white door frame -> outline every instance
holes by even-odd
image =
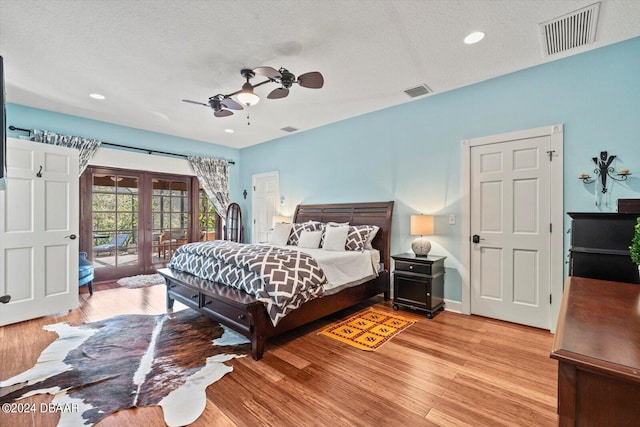
[[[563,253],[564,237],[563,178],[563,124],[555,125],[471,139],[462,141],[461,201],[462,209],[461,267],[462,293],[461,313],[466,314],[471,314],[471,283],[470,279],[471,253],[471,201],[470,197],[471,187],[471,147],[475,146],[498,143],[512,140],[550,136],[552,160],[550,166],[551,192],[550,197],[551,215],[550,215],[552,231],[550,238],[551,242],[550,265],[550,286],[552,298],[550,313],[551,333],[555,332],[556,325],[563,293],[564,259]]]
[[[252,175],[252,184],[251,217],[251,243],[257,243],[258,241],[256,234],[256,211],[255,206],[256,200],[255,196],[256,180],[264,178],[274,177],[278,179],[276,201],[280,201],[279,176],[279,171],[273,171],[271,172],[261,173]],[[275,210],[279,215],[279,204],[275,206]]]

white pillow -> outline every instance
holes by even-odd
[[[348,233],[349,233],[349,226],[340,226],[338,227],[326,227],[324,235],[324,240],[323,249],[331,251],[345,251],[345,245]]]
[[[301,235],[298,242],[298,247],[305,248],[318,248],[320,244],[321,237],[323,232],[321,231],[311,231],[305,230],[301,232]]]
[[[279,246],[286,246],[290,234],[294,224],[288,223],[276,223],[270,237],[269,242],[271,244]]]

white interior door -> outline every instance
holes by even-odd
[[[252,243],[263,242],[268,241],[273,228],[272,219],[279,214],[279,172],[270,172],[268,173],[253,175],[252,180],[253,191],[252,198]]]
[[[78,150],[15,139],[9,139],[7,158],[7,190],[0,193],[0,295],[11,295],[10,303],[0,305],[0,325],[12,323],[72,309],[78,307],[78,225],[79,207]]]
[[[471,313],[541,328],[550,329],[550,303],[551,285],[550,264],[551,242],[550,185],[551,179],[550,136],[540,136],[471,147],[471,235]]]

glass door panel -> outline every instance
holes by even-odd
[[[92,257],[97,277],[100,277],[99,270],[138,265],[139,261],[138,255],[139,251],[138,225],[139,221],[139,177],[126,174],[97,174],[93,174],[92,198],[92,222],[91,226],[93,240]]]
[[[152,213],[152,233],[153,237],[152,250],[152,263],[158,263],[167,262],[177,247],[188,242],[189,220],[189,183],[187,179],[167,179],[153,178],[151,195]]]

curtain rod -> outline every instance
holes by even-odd
[[[189,156],[187,155],[175,153],[137,147],[107,142],[101,142],[101,145],[104,145],[114,147],[123,148],[145,152],[148,154],[155,154],[153,153],[168,155],[187,159]],[[20,131],[32,133],[30,129],[21,128],[13,126],[9,126],[9,130],[14,131]],[[228,164],[234,165],[236,163],[233,161],[227,160]]]

